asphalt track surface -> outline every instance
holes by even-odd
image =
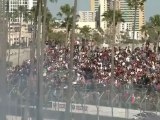
[[[29,59],[30,55],[30,49],[28,48],[24,48],[26,49],[20,49],[20,63],[21,65],[23,61]],[[11,49],[10,52],[10,60],[9,61],[13,63],[13,67],[14,66],[18,64],[18,49]],[[6,59],[8,60],[8,55]],[[8,51],[7,52],[8,54]]]

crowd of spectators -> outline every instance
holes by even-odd
[[[137,89],[136,92],[130,92],[132,100],[131,99],[131,103],[134,104],[136,100],[140,102],[144,99],[145,95],[146,94],[147,99],[153,102],[157,101],[157,99],[154,95],[160,92],[160,55],[152,50],[149,44],[135,48],[132,52],[130,47],[124,47],[126,48],[119,47],[115,47],[114,52],[115,50],[114,63],[114,82],[113,80],[114,88],[117,93],[123,92],[123,95],[127,98],[122,100],[127,100],[129,96],[129,93],[122,91],[126,85],[130,86],[130,91],[133,87],[133,89]],[[94,49],[89,47],[83,48],[82,49],[78,46],[75,46],[74,55],[74,72],[75,72],[73,84],[75,85],[86,86],[87,90],[91,92],[95,90],[99,84],[99,86],[107,87],[111,86],[112,81],[111,70],[112,65],[111,64],[111,60],[112,56],[111,52],[111,48],[105,48],[95,47]],[[70,62],[68,50],[61,48],[54,47],[50,47],[47,51],[46,63],[45,66],[46,68],[44,76],[48,81],[52,81],[53,88],[56,86],[60,86],[63,82],[67,87],[68,78],[66,74],[69,68],[69,62]],[[61,71],[62,73],[58,78],[56,77],[54,78],[53,76],[49,77],[51,73],[56,73]],[[147,93],[143,92],[146,91]]]
[[[160,55],[150,49],[149,45],[145,45],[140,48],[136,48],[132,52],[129,47],[123,48],[119,47],[115,47],[114,74],[114,85],[118,87],[119,87],[124,84],[140,85],[149,86],[147,87],[152,86],[152,90],[159,91],[160,91]],[[84,84],[92,82],[96,84],[100,83],[107,84],[111,84],[111,49],[109,48],[100,48],[96,47],[95,49],[88,48],[82,49],[80,49],[76,47],[74,54],[74,70],[76,75],[75,82]],[[67,55],[67,52],[62,49],[53,48],[49,48],[47,54],[45,68],[47,68],[47,73],[53,73],[59,69],[59,68],[63,68],[64,70],[68,70],[69,62],[69,57],[65,58],[65,52]]]
[[[146,44],[141,47],[137,47],[132,52],[130,47],[124,47],[126,48],[119,47],[115,47],[114,50],[115,55],[114,58],[114,79],[113,84],[116,89],[120,89],[123,85],[137,86],[140,88],[144,87],[148,92],[148,94],[153,93],[160,92],[160,54],[152,50],[149,44]],[[87,84],[89,89],[93,90],[98,83],[104,86],[111,85],[112,80],[111,77],[111,66],[112,68],[111,60],[112,56],[111,52],[111,48],[107,48],[93,47],[95,48],[88,47],[82,48],[78,45],[76,45],[74,51],[74,65],[73,69],[74,73],[73,85],[77,84],[83,86]],[[47,46],[45,53],[44,68],[43,74],[44,80],[48,87],[53,89],[58,86],[58,87],[63,84],[64,88],[67,88],[67,84],[69,79],[68,76],[70,58],[69,60],[69,50],[61,47],[53,46]],[[29,75],[30,67],[30,60],[26,61],[20,66],[15,67],[8,71],[8,81],[13,84],[17,84],[19,79],[25,78],[26,82]]]

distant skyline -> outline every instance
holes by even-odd
[[[160,6],[159,8],[160,4],[160,0],[147,0],[147,2],[145,4],[145,20],[148,20],[150,16],[152,16],[156,14],[160,14]],[[58,0],[58,2],[53,4],[53,3],[48,2],[48,6],[54,16],[56,17],[56,15],[59,11],[60,6],[61,6],[67,3],[71,5],[73,5],[74,0]],[[81,11],[85,10],[89,10],[89,0],[78,0],[78,10],[83,10]]]

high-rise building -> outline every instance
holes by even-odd
[[[32,7],[37,5],[37,0],[28,0],[28,9],[31,9]]]
[[[105,31],[107,28],[107,22],[105,21],[103,21],[103,16],[101,15],[103,15],[106,10],[107,12],[108,5],[107,4],[107,0],[100,0],[100,4],[99,2],[100,8],[99,7],[100,11],[100,28],[101,28]]]
[[[96,22],[95,23],[96,12],[94,11],[79,11],[79,21],[77,23],[79,27],[87,26],[91,28],[95,28]]]
[[[129,7],[127,2],[125,1],[127,0],[119,0],[120,8],[122,15],[123,18],[125,22],[123,23],[121,23],[121,31],[126,31],[126,29],[124,28],[127,28],[127,31],[129,31],[130,37],[130,39],[133,39],[133,30],[134,20],[135,12],[134,8],[131,8]],[[134,39],[141,39],[141,34],[140,30],[141,28],[144,24],[144,8],[143,10],[139,9],[137,11],[136,20],[135,31],[135,35]],[[123,26],[127,26],[125,27]]]
[[[10,13],[14,12],[15,9],[18,9],[19,6],[23,6],[27,8],[29,10],[34,6],[36,5],[37,1],[35,0],[9,0],[8,6],[9,8],[9,12],[12,12]],[[17,17],[16,22],[19,22],[21,20],[18,18]],[[12,19],[11,21],[13,21]]]
[[[120,31],[126,31],[128,32],[129,30],[130,39],[133,39],[133,28],[135,11],[134,8],[130,8],[128,5],[127,1],[125,0],[116,0],[116,9],[121,11],[122,15],[123,18],[125,22],[121,23],[117,25],[117,31],[116,29],[117,35],[120,34]],[[113,9],[113,1],[115,0],[90,0],[90,10],[95,11],[96,11],[96,19],[98,24],[97,25],[101,27],[104,31],[105,30],[107,26],[105,24],[107,23],[102,20],[102,14],[109,9]],[[141,28],[144,24],[144,9],[138,9],[137,11],[136,22],[135,31],[135,35],[134,39],[141,39],[141,32],[140,30]]]
[[[94,22],[95,21],[96,13],[95,11],[79,11],[79,15],[80,17],[79,21],[82,22]]]
[[[113,9],[114,8],[113,4],[114,6],[114,0],[107,0],[108,2],[108,9]],[[116,0],[116,10],[120,10],[120,0]]]
[[[8,29],[10,30],[10,34],[8,36],[8,40],[10,41],[8,41],[10,45],[17,45],[21,43],[26,43],[28,46],[28,44],[31,39],[30,27],[28,26],[31,26],[30,23],[28,23],[24,22],[24,17],[22,14],[22,18],[21,29],[20,26],[20,17],[15,18],[11,18],[10,21],[10,25],[9,23]],[[9,0],[9,3],[8,1],[7,5],[9,11],[7,12],[11,13],[15,12],[14,11],[18,9],[19,6],[23,6],[28,10],[29,10],[34,6],[36,6],[37,2],[37,0]],[[19,41],[19,34],[21,31],[21,37]]]
[[[90,9],[91,11],[95,11],[96,13],[96,21],[97,25],[95,26],[102,28],[104,30],[106,30],[107,26],[107,22],[105,21],[103,21],[103,16],[102,16],[105,11],[107,11],[108,7],[108,4],[107,4],[109,0],[90,0]]]
[[[90,0],[90,11],[97,11],[95,12],[99,11],[99,6],[100,0]]]

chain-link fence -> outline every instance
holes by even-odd
[[[99,108],[107,107],[105,109],[111,108],[110,109],[110,113],[112,107],[115,108],[120,108],[124,110],[125,110],[123,114],[122,112],[122,117],[127,119],[134,115],[133,110],[139,111],[136,113],[140,113],[145,111],[149,111],[157,113],[160,112],[160,96],[158,92],[155,91],[151,93],[147,86],[133,85],[135,86],[129,85],[115,86],[99,84],[94,85],[88,84],[83,85],[81,84],[75,84],[74,86],[73,84],[72,95],[72,104],[77,104],[82,106],[94,106],[96,111],[97,119],[99,119],[99,113],[103,110]],[[50,90],[50,93],[48,101],[63,102],[65,102],[65,98],[66,92],[65,94],[65,89],[61,88],[59,88]],[[89,112],[84,111],[82,111],[83,115],[83,116]],[[113,112],[117,112],[114,109]],[[113,113],[114,116],[117,113]]]
[[[87,114],[96,115],[98,120],[100,119],[100,116],[119,117],[119,116],[123,118],[128,119],[132,117],[134,115],[145,111],[149,111],[157,113],[160,112],[160,92],[156,91],[150,86],[128,84],[120,85],[116,85],[104,84],[102,83],[96,84],[92,82],[82,83],[74,83],[73,81],[72,89],[71,93],[72,91],[71,104],[72,102],[71,111],[72,113],[77,112],[82,114],[82,119],[85,120]],[[66,89],[68,89],[66,78],[67,80],[67,77],[68,71],[65,71],[61,70],[56,73],[52,74],[46,78],[44,78],[44,107],[48,108],[52,108],[55,111],[64,111],[67,94]],[[9,91],[9,97],[10,103],[8,104],[14,104],[14,106],[24,105],[25,103],[26,98],[24,97],[28,96],[25,94],[26,88],[25,90],[26,86],[25,80],[24,80],[19,76],[15,85],[10,86]],[[31,90],[30,97],[30,105],[35,107],[36,103],[36,92],[32,91]],[[20,110],[21,115],[23,114],[23,110],[21,107],[20,109],[16,108],[14,113],[16,116]],[[8,108],[8,114],[10,114],[11,110],[12,109]],[[134,110],[138,111],[139,112],[134,112]],[[113,109],[113,113],[112,115],[112,111]]]

